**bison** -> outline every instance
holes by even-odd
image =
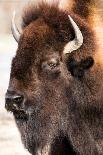
[[[71,7],[66,9],[61,9],[57,3],[48,4],[47,2],[41,2],[37,5],[33,4],[26,7],[23,12],[22,19],[22,33],[20,33],[15,23],[15,13],[12,20],[12,32],[15,39],[18,43],[18,48],[15,56],[12,61],[9,87],[6,94],[6,101],[5,108],[13,113],[17,126],[21,134],[21,139],[25,146],[32,155],[103,155],[102,147],[103,131],[103,69],[101,61],[98,58],[98,48],[96,36],[93,28],[92,27],[90,16],[92,17],[91,13],[94,9],[94,0],[71,0]]]

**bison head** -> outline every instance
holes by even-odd
[[[9,86],[6,95],[6,109],[13,112],[17,125],[21,133],[22,140],[26,147],[33,155],[38,152],[50,151],[57,155],[54,150],[58,147],[57,153],[60,149],[59,155],[67,154],[74,151],[81,152],[86,149],[88,149],[90,152],[92,143],[90,139],[89,134],[84,134],[85,132],[84,125],[82,121],[80,116],[81,114],[80,107],[86,106],[85,102],[90,102],[88,87],[84,84],[83,80],[85,75],[80,76],[75,76],[74,71],[77,67],[77,72],[89,68],[93,63],[90,58],[86,60],[86,56],[79,62],[80,55],[82,58],[83,47],[85,51],[85,45],[81,48],[80,48],[83,43],[83,37],[82,33],[80,29],[82,30],[84,35],[86,34],[91,37],[92,35],[84,21],[73,15],[69,16],[69,12],[64,12],[60,10],[54,6],[48,6],[44,5],[37,8],[30,9],[26,10],[23,19],[23,25],[22,23],[23,31],[21,35],[15,25],[14,16],[12,22],[12,32],[14,37],[18,43],[18,47],[16,55],[12,61],[10,80]],[[84,53],[90,55],[92,48],[92,39],[88,44],[91,42],[91,49]],[[80,138],[83,137],[88,145],[87,148]],[[69,141],[71,142],[73,148],[72,150]],[[76,129],[77,131],[80,137],[76,134]],[[93,149],[95,146],[93,142]],[[72,71],[72,66],[74,67]],[[80,28],[77,25],[79,24]],[[84,40],[86,40],[84,36]]]

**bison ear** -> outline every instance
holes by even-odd
[[[70,15],[69,17],[68,15],[71,24],[75,33],[75,37],[74,40],[73,40],[66,44],[66,47],[65,45],[63,53],[66,54],[71,53],[71,52],[76,50],[80,48],[82,46],[83,42],[83,37],[82,33],[79,28],[75,22]]]
[[[11,30],[14,38],[18,43],[20,38],[20,33],[17,27],[16,28],[15,19],[15,14],[16,14],[14,10],[13,15],[11,27]]]

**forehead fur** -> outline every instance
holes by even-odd
[[[45,19],[43,20],[50,26],[54,28],[58,27],[61,23],[61,26],[68,26],[68,22],[67,25],[63,23],[65,23],[65,21],[69,20],[67,14],[68,16],[67,12],[60,10],[57,4],[53,4],[51,5],[43,2],[41,3],[40,3],[37,5],[32,4],[27,7],[25,7],[23,13],[22,17],[23,23],[23,28],[30,24],[32,22],[38,19],[39,18]]]
[[[24,9],[22,17],[22,28],[25,28],[26,27],[31,23],[39,19],[42,19],[45,23],[46,24],[52,29],[55,31],[58,40],[67,42],[74,37],[74,35],[73,37],[74,32],[69,20],[68,16],[68,12],[61,10],[58,5],[54,3],[55,4],[50,4],[42,2],[43,3],[39,3],[37,6],[32,4],[33,5],[30,5]],[[70,32],[72,32],[72,36],[71,34]]]

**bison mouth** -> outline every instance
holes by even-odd
[[[14,116],[16,120],[27,121],[28,120],[28,116],[27,112],[23,110],[18,110],[20,111],[13,111]]]
[[[10,105],[12,104],[8,105],[10,104],[5,104],[5,106],[6,110],[12,113],[13,113],[14,116],[16,120],[18,120],[27,121],[29,116],[28,115],[27,111],[22,108],[19,107],[14,104]]]

